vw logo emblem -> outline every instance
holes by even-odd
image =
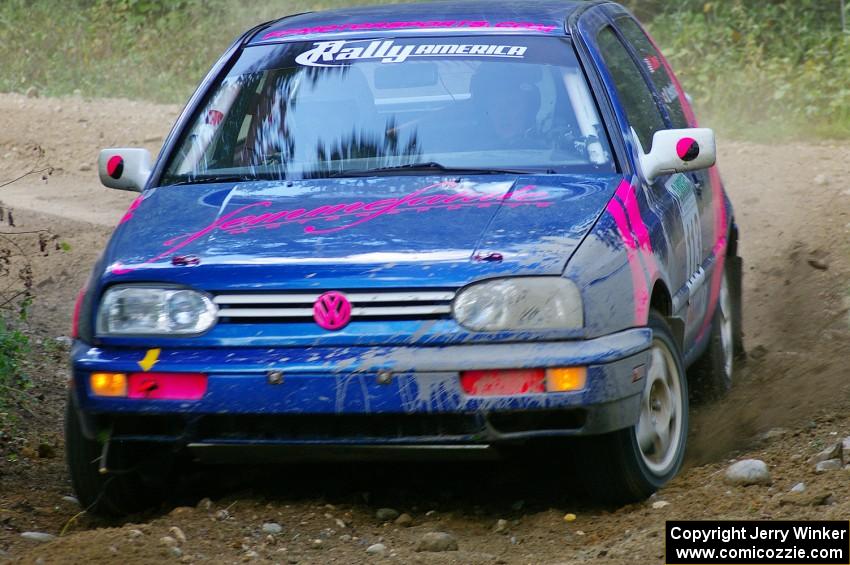
[[[313,308],[313,317],[316,323],[324,329],[333,331],[341,329],[347,325],[351,321],[352,308],[351,304],[347,298],[341,293],[336,291],[332,291],[321,295],[315,302]]]

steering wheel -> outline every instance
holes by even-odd
[[[547,131],[543,136],[547,143],[547,146],[552,148],[555,152],[566,152],[577,156],[586,157],[586,152],[583,151],[583,139],[575,135],[573,128],[566,126],[554,126]]]

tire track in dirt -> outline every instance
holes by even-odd
[[[710,461],[733,448],[741,447],[756,434],[769,429],[809,421],[818,410],[834,411],[846,406],[850,394],[844,369],[844,358],[848,345],[848,293],[850,214],[850,187],[844,181],[850,160],[850,151],[835,144],[791,144],[772,147],[749,144],[730,144],[724,150],[721,164],[741,228],[741,252],[745,261],[745,337],[750,356],[731,395],[721,403],[696,412],[690,462]]]

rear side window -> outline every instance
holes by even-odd
[[[643,148],[647,152],[651,149],[654,133],[667,128],[660,110],[650,89],[634,60],[611,28],[607,26],[598,37],[598,45],[607,67],[614,81],[620,100],[624,107],[629,122],[637,134]]]
[[[644,32],[635,21],[630,18],[623,18],[616,23],[630,44],[634,47],[645,66],[655,87],[660,94],[674,128],[682,129],[690,127],[678,90],[661,59],[661,55],[653,45]]]

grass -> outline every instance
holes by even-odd
[[[233,40],[254,25],[291,14],[350,5],[390,3],[386,0],[359,0],[312,2],[301,0],[272,0],[254,4],[247,9],[246,4],[225,0],[104,0],[0,0],[0,92],[25,92],[33,86],[43,95],[54,96],[78,93],[87,97],[117,97],[148,100],[164,103],[182,103],[187,99],[206,72]],[[145,12],[140,6],[154,6]]]
[[[734,137],[769,141],[788,138],[850,138],[850,35],[841,32],[839,4],[830,0],[811,0],[747,2],[726,0],[704,4],[707,9],[691,11],[681,10],[655,17],[652,29],[682,81],[696,101],[704,122]]]
[[[31,385],[31,381],[22,371],[22,363],[24,358],[29,351],[29,339],[21,332],[12,328],[0,317],[0,458],[5,458],[14,453],[17,431],[20,424],[17,407],[26,400],[27,390]]]
[[[850,34],[840,33],[836,0],[783,0],[705,2],[688,0],[673,4],[650,0],[630,0],[649,24],[695,101],[703,122],[730,136],[762,140],[807,137],[850,138]],[[87,97],[125,97],[167,103],[184,103],[208,69],[233,39],[255,24],[294,13],[368,3],[390,3],[386,0],[272,0],[248,3],[223,0],[0,0],[0,91],[23,92],[35,87],[41,95],[53,96],[77,93]]]

